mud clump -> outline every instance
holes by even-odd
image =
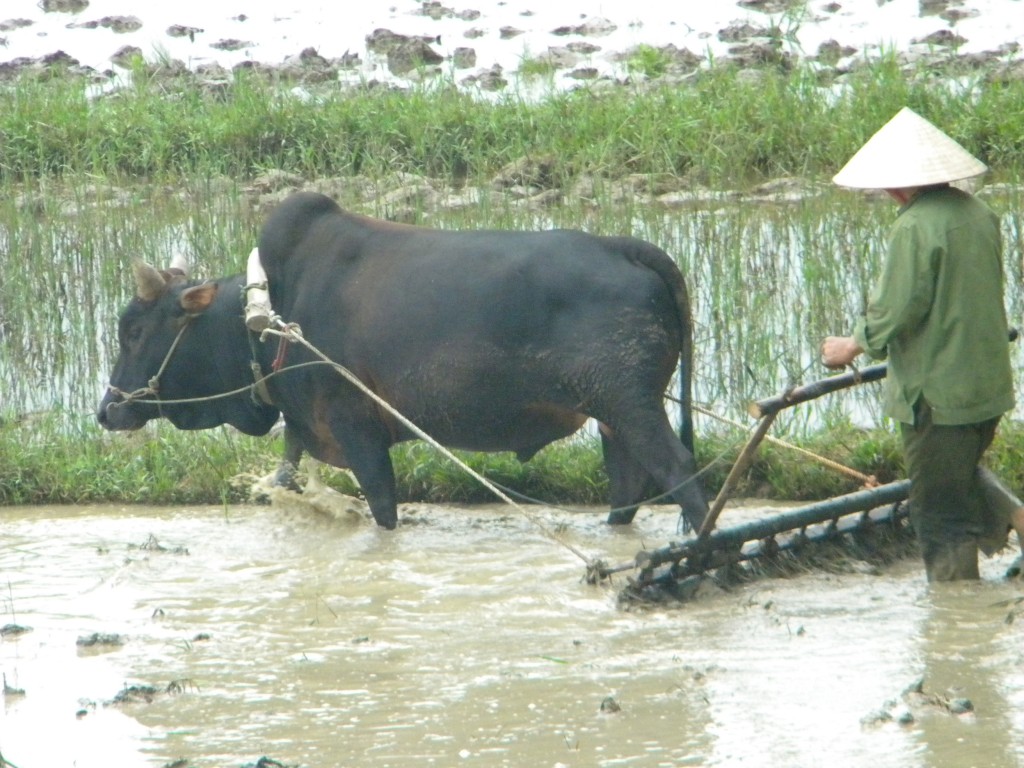
[[[76,645],[81,648],[108,647],[119,647],[124,645],[126,641],[125,636],[115,633],[108,633],[94,632],[89,635],[81,636],[76,640]]]
[[[925,691],[924,678],[917,680],[905,689],[898,700],[887,701],[882,708],[864,717],[861,722],[866,726],[876,726],[891,722],[904,726],[912,726],[922,718],[937,714],[956,717],[974,715],[974,706],[969,698]]]

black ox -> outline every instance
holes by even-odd
[[[630,237],[597,237],[577,231],[517,232],[487,231],[450,232],[396,224],[343,212],[328,196],[300,192],[280,203],[264,225],[258,244],[274,311],[300,329],[312,346],[344,366],[414,424],[446,447],[478,451],[513,451],[524,462],[549,443],[576,432],[590,416],[599,423],[611,495],[610,523],[629,523],[653,484],[679,504],[689,525],[700,526],[708,507],[696,477],[690,414],[691,330],[688,294],[682,274],[667,254],[650,244]],[[303,449],[326,464],[351,468],[380,527],[397,526],[397,500],[389,447],[416,435],[327,365],[302,365],[318,359],[301,344],[288,344],[281,371],[267,380],[263,399],[250,392],[192,403],[159,402],[210,397],[254,383],[253,362],[268,373],[280,351],[276,340],[262,342],[243,323],[243,274],[200,284],[175,270],[164,271],[136,262],[137,294],[118,321],[119,357],[98,411],[99,422],[109,430],[132,430],[161,415],[181,429],[204,429],[227,423],[249,435],[267,434],[281,413],[286,422],[286,460],[294,465]],[[662,397],[678,364],[683,423],[677,436],[667,416]]]

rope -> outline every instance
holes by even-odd
[[[743,444],[744,440],[737,440],[736,442],[726,447],[717,455],[689,478],[676,486],[662,493],[635,503],[625,507],[610,508],[609,514],[633,508],[639,506],[654,504],[669,497],[678,490],[699,479],[723,461],[725,457],[733,453]],[[551,503],[522,493],[496,482],[492,481],[496,486],[508,494],[528,503],[546,506],[551,508],[569,512],[577,511],[571,508]]]
[[[115,405],[125,404],[151,394],[159,398],[159,382],[177,347],[190,323],[192,317],[190,314],[182,325],[155,375],[149,379],[146,387],[140,388],[130,393],[126,393],[115,387],[109,387],[110,391],[122,397],[121,401]],[[155,403],[160,406],[162,402],[158,398]]]
[[[139,404],[150,404],[158,406],[167,405],[179,405],[208,402],[253,392],[259,386],[274,377],[297,369],[312,366],[332,365],[334,364],[318,360],[292,365],[287,368],[264,375],[252,383],[238,388],[207,396],[175,399],[146,400],[140,398],[147,394],[158,394],[155,390],[148,388],[141,388],[131,393],[125,393],[115,387],[110,387],[110,391],[121,395],[124,399],[110,405],[109,407],[118,407],[133,401]]]
[[[846,475],[861,482],[865,488],[873,488],[879,485],[876,476],[864,474],[852,468],[839,463],[833,460],[773,436],[767,434],[762,438],[768,442],[794,451],[833,470]],[[691,406],[693,410],[722,422],[749,432],[749,427],[729,418],[715,413],[695,404]],[[665,396],[674,401],[679,402],[675,397]]]
[[[498,497],[521,513],[547,537],[570,551],[586,564],[588,572],[595,571],[599,568],[598,562],[586,555],[576,547],[560,538],[532,514],[499,489],[496,485],[470,467],[399,412],[369,388],[353,373],[345,367],[326,356],[303,336],[299,327],[294,324],[285,324],[277,317],[271,320],[272,325],[263,331],[262,335],[275,335],[303,345],[352,384],[361,392],[380,406],[421,439],[428,443]],[[275,322],[284,329],[278,331],[272,327]]]

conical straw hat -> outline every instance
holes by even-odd
[[[959,144],[928,121],[905,106],[892,119],[876,132],[832,179],[836,184],[847,187],[870,189],[894,189],[923,186],[966,179],[983,174],[988,168]]]

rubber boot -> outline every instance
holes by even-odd
[[[926,545],[922,548],[928,582],[938,582],[962,580],[978,580],[980,576],[978,564],[978,546],[976,542],[970,541],[957,543]]]

